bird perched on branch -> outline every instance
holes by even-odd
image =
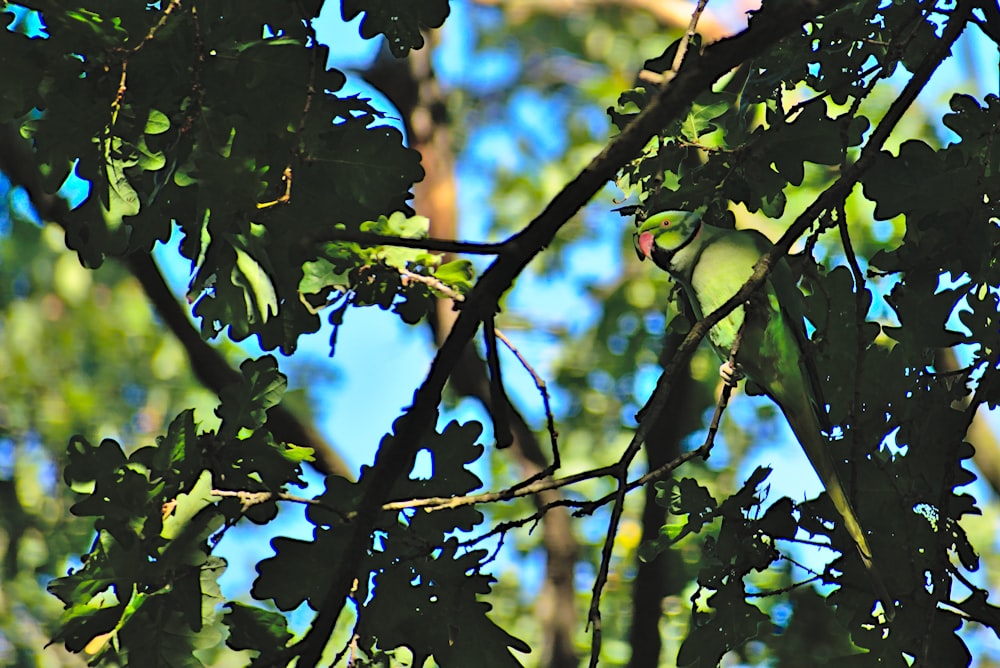
[[[788,264],[782,259],[778,260],[765,281],[749,300],[732,311],[709,331],[708,339],[725,362],[720,370],[724,378],[732,384],[742,374],[780,407],[798,440],[840,514],[870,576],[876,593],[890,619],[894,611],[892,601],[873,562],[872,551],[836,469],[821,427],[827,420],[817,372],[808,351],[801,296]],[[736,294],[750,278],[758,261],[774,247],[760,232],[749,230],[729,230],[701,223],[693,227],[671,222],[667,213],[658,213],[645,220],[634,237],[640,259],[650,258],[660,268],[671,274],[684,290],[698,320],[716,310]],[[740,345],[736,355],[737,369],[729,364],[730,351],[739,336]]]

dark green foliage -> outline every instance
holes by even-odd
[[[198,433],[191,410],[178,416],[156,446],[141,447],[127,456],[116,442],[106,439],[95,447],[79,436],[71,440],[65,482],[88,496],[71,508],[74,515],[95,516],[98,536],[82,567],[50,583],[49,590],[67,605],[58,639],[74,651],[97,653],[99,659],[125,661],[143,665],[202,665],[190,655],[194,649],[217,646],[222,637],[215,605],[222,600],[216,582],[226,563],[210,553],[224,526],[235,522],[242,514],[241,505],[214,493],[219,489],[281,491],[289,484],[301,484],[299,465],[307,449],[275,444],[264,426],[267,409],[277,404],[286,383],[271,356],[243,363],[244,381],[222,391],[223,402],[216,411],[223,420],[220,431]]]
[[[668,210],[690,211],[726,200],[743,204],[752,212],[759,211],[776,219],[785,211],[785,187],[801,185],[805,175],[804,164],[839,165],[845,158],[847,149],[860,143],[869,123],[865,117],[830,116],[822,104],[805,105],[799,114],[789,118],[774,99],[765,105],[765,124],[758,124],[734,105],[743,103],[740,95],[725,90],[697,99],[685,118],[671,125],[665,134],[673,138],[647,159],[635,162],[624,172],[630,186],[645,185],[647,189],[646,207],[651,211]],[[628,117],[612,111],[612,117],[621,128],[627,123]],[[620,105],[645,98],[627,94],[618,100]],[[702,161],[696,158],[701,151],[706,156]]]
[[[341,7],[341,11],[345,21],[350,21],[364,11],[365,16],[361,23],[361,35],[367,39],[383,33],[394,56],[401,57],[406,56],[411,49],[419,49],[425,43],[420,31],[441,26],[449,13],[449,0],[430,0],[414,3],[407,0],[343,0]]]
[[[292,638],[287,629],[285,617],[276,612],[235,602],[230,602],[225,605],[228,609],[223,621],[231,631],[225,643],[230,647],[237,650],[249,649],[258,652],[261,658],[265,658],[278,652]]]
[[[764,535],[756,530],[756,522],[747,522],[747,517],[752,507],[759,504],[758,487],[770,472],[766,469],[757,469],[741,490],[720,505],[717,512],[723,519],[717,537],[706,542],[703,565],[698,577],[699,586],[715,592],[707,600],[714,613],[698,610],[696,601],[692,619],[692,630],[682,645],[677,657],[677,666],[709,666],[718,664],[723,654],[758,636],[758,627],[769,622],[768,616],[747,600],[743,577],[752,570],[763,570],[779,556]]]

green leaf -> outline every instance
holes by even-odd
[[[663,487],[657,485],[657,499],[666,501],[669,489],[669,505],[662,503],[668,507],[671,513],[677,515],[690,515],[689,521],[694,518],[708,518],[717,508],[716,502],[707,488],[700,484],[694,478],[683,478],[678,481],[671,481]]]
[[[157,475],[171,479],[176,484],[178,489],[189,489],[198,476],[198,472],[202,469],[202,453],[199,447],[193,409],[188,409],[179,414],[169,425],[166,436],[158,437],[156,446],[148,449],[152,455],[150,466]]]
[[[901,214],[913,215],[944,214],[975,202],[978,179],[978,166],[970,164],[958,152],[936,151],[923,141],[909,140],[900,145],[897,158],[884,151],[878,154],[862,178],[865,196],[876,203],[875,216],[880,219],[889,219]],[[941,195],[948,192],[947,198]]]
[[[252,587],[251,594],[257,600],[271,599],[279,610],[286,611],[293,610],[306,601],[316,611],[322,603],[322,597],[329,587],[332,571],[329,564],[341,562],[350,533],[350,526],[342,525],[314,531],[314,542],[282,537],[272,539],[271,544],[277,555],[260,561],[257,566],[258,575]]]
[[[464,294],[472,288],[473,281],[475,274],[474,267],[470,261],[462,259],[449,262],[437,267],[434,271],[434,277],[454,289]]]
[[[698,142],[702,136],[718,129],[719,125],[714,122],[726,113],[731,107],[731,101],[724,100],[705,104],[695,103],[686,117],[681,123],[680,129],[686,139],[692,142]],[[718,97],[713,95],[713,99]]]
[[[350,283],[347,271],[342,270],[325,258],[320,258],[314,261],[306,262],[303,266],[303,277],[299,284],[299,291],[305,294],[320,294],[327,290],[335,289],[345,293]]]
[[[169,541],[176,538],[195,516],[205,508],[217,502],[223,498],[210,494],[213,487],[213,477],[211,471],[205,470],[201,474],[190,493],[184,493],[177,496],[173,511],[163,522],[161,536]]]
[[[228,602],[225,606],[228,610],[223,620],[230,632],[225,643],[231,648],[237,650],[249,649],[258,652],[258,657],[263,658],[275,654],[286,646],[292,635],[288,630],[286,617],[277,612],[237,602]]]
[[[171,126],[169,118],[159,110],[150,108],[149,112],[144,130],[144,133],[150,135],[157,135],[166,132]]]
[[[241,429],[256,430],[266,423],[268,409],[278,404],[287,386],[287,378],[278,369],[276,358],[270,355],[265,355],[255,360],[251,359],[245,360],[240,367],[243,378],[242,382],[227,386],[220,394],[221,403],[215,413],[224,421],[219,431],[219,437],[222,441],[233,439]]]
[[[797,524],[793,514],[794,506],[790,498],[784,497],[771,505],[760,520],[760,526],[763,531],[776,538],[794,539],[797,530]]]
[[[278,315],[278,299],[274,284],[262,266],[248,253],[236,247],[236,261],[232,277],[235,284],[243,287],[252,299],[252,305],[248,305],[248,315],[251,322],[259,321],[265,323],[272,317]]]
[[[731,584],[718,591],[708,599],[715,611],[712,615],[701,613],[696,615],[694,626],[681,645],[677,658],[677,666],[713,666],[718,665],[724,654],[729,651],[740,647],[748,641],[756,637],[760,626],[769,622],[769,618],[758,608],[750,604],[744,598],[745,594],[740,578],[731,578]]]
[[[70,440],[67,453],[69,461],[64,471],[63,477],[65,482],[76,490],[79,485],[106,479],[115,471],[126,463],[126,459],[121,447],[117,442],[111,439],[104,439],[96,446],[90,444],[86,438],[80,435],[75,435]]]
[[[384,649],[406,646],[415,653],[415,663],[423,663],[421,657],[433,656],[439,665],[454,666],[480,665],[490,668],[512,668],[522,665],[509,651],[530,652],[530,647],[498,626],[485,615],[493,606],[478,600],[478,596],[489,593],[493,578],[480,573],[481,563],[489,554],[483,549],[458,554],[458,540],[450,537],[436,554],[414,560],[411,569],[404,566],[388,569],[375,576],[375,596],[361,609],[358,633]]]
[[[966,341],[965,336],[948,328],[947,323],[964,291],[960,289],[943,289],[936,292],[929,286],[920,284],[926,282],[926,278],[913,275],[908,282],[898,284],[886,299],[896,313],[901,323],[900,327],[883,326],[883,330],[891,337],[912,346],[927,348],[947,348]]]

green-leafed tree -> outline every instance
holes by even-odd
[[[0,249],[0,545],[0,662],[34,666],[37,654],[98,665],[548,665],[715,666],[728,655],[748,665],[961,666],[1000,660],[984,648],[1000,635],[991,531],[975,519],[991,501],[969,490],[996,439],[969,443],[977,412],[1000,404],[1000,98],[949,72],[969,67],[969,49],[1000,46],[1000,11],[989,1],[766,0],[731,37],[703,2],[678,16],[662,2],[462,4],[475,61],[517,59],[516,74],[491,89],[474,74],[442,92],[428,56],[453,8],[447,1],[343,0],[339,12],[390,53],[365,73],[394,107],[347,92],[316,24],[323,2],[48,2],[5,3],[0,34],[0,167],[9,179],[9,210]],[[438,336],[433,365],[356,479],[290,403],[278,359],[329,322],[331,356],[349,310],[374,305],[395,315],[411,337],[427,322]],[[769,469],[736,474],[739,456],[774,438],[778,407],[722,395],[712,419],[718,366],[704,336],[750,371],[746,389],[815,413],[793,425],[834,492],[808,499],[768,496]],[[638,249],[689,284],[686,292],[633,258],[635,227],[655,216],[680,228],[669,248],[705,249],[686,230],[754,228],[768,235],[740,247],[740,268],[713,252],[694,279],[644,239]],[[275,524],[281,504],[305,504],[311,538],[277,537],[261,551],[242,597],[226,601],[217,582],[227,565],[214,548],[238,524]],[[504,386],[515,370],[499,329],[555,340],[546,393],[512,402]],[[455,224],[452,152],[490,185],[489,243],[472,243]],[[751,356],[780,348],[752,326],[765,313],[780,313],[796,348],[772,356],[784,365],[799,358],[814,384],[801,402],[774,387],[772,375]],[[151,251],[169,238],[191,271],[182,306],[161,278]],[[557,323],[530,292],[560,281],[590,311],[573,322]],[[477,133],[507,115],[508,152],[495,166],[476,152]],[[546,591],[533,612],[519,572],[545,553]],[[212,339],[254,340],[266,353],[229,366]],[[465,394],[484,403],[482,421],[440,419]],[[301,499],[304,465],[326,474],[324,491]],[[612,267],[580,267],[581,246],[593,256],[596,237]],[[288,624],[293,609],[309,616],[304,631]],[[63,196],[68,181],[84,192],[72,205]],[[579,622],[551,608],[577,605]],[[739,349],[747,312],[749,350]]]

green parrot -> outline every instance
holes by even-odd
[[[873,562],[872,551],[838,474],[821,429],[821,420],[827,422],[825,408],[815,367],[806,350],[807,339],[800,293],[787,262],[782,259],[774,265],[766,281],[747,304],[736,308],[709,331],[708,338],[723,361],[722,376],[731,382],[741,373],[779,406],[841,516],[871,577],[875,593],[882,602],[887,618],[891,619],[894,612],[892,601]],[[671,274],[684,290],[698,320],[713,312],[731,298],[749,279],[758,260],[774,247],[763,234],[752,230],[729,230],[700,223],[693,229],[670,221],[667,213],[659,213],[647,219],[636,233],[635,242],[640,259],[651,258],[656,265]],[[731,349],[746,316],[748,318],[737,355],[737,369],[730,368],[728,361]]]

